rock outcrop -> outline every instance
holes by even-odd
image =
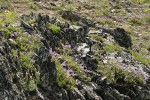
[[[118,28],[114,29],[113,36],[111,32],[100,25],[99,24],[100,29],[96,29],[93,34],[89,28],[95,26],[94,22],[90,22],[83,18],[69,11],[63,11],[61,16],[70,20],[80,21],[84,23],[84,25],[76,26],[69,24],[60,22],[56,19],[47,15],[41,15],[43,14],[27,16],[26,15],[22,16],[21,26],[23,29],[23,33],[19,33],[9,37],[10,38],[5,39],[2,31],[0,31],[0,96],[0,100],[149,100],[150,96],[150,80],[149,78],[150,70],[149,66],[146,66],[134,60],[132,54],[125,48],[129,48],[132,46],[132,42],[130,36],[126,33],[124,29]],[[143,73],[141,77],[142,79],[137,78],[133,76],[136,80],[125,80],[132,78],[125,77],[123,71],[120,71],[123,73],[117,73],[118,70],[125,70],[130,68],[136,71],[139,70]],[[112,52],[107,52],[109,46],[110,41],[117,42],[121,46],[115,49],[116,51]],[[97,71],[105,68],[113,71],[114,71],[112,83],[108,76],[101,71]],[[35,24],[29,24],[29,22],[26,22],[25,17],[31,17],[36,19]],[[56,33],[49,27],[54,24],[54,30],[57,30]],[[112,66],[117,63],[119,69]],[[33,56],[29,57],[27,56],[28,54]],[[121,48],[121,52],[117,49]],[[110,62],[114,62],[113,63],[109,65]],[[26,36],[28,37],[26,42]],[[20,46],[24,45],[25,47]],[[21,38],[18,36],[22,36]],[[24,39],[24,41],[20,40]],[[143,77],[145,78],[143,81]],[[133,85],[131,82],[133,81]]]

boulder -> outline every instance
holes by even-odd
[[[119,45],[126,48],[130,48],[132,46],[132,42],[131,38],[127,32],[123,29],[121,28],[116,28],[115,30],[114,28],[114,33],[113,34],[114,38]]]

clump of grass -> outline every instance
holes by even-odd
[[[150,1],[150,0],[144,0],[144,3],[148,3],[149,5]]]
[[[67,5],[65,8],[67,9],[65,10],[72,11],[76,9],[75,5],[71,4]]]
[[[135,3],[140,4],[142,4],[146,1],[144,0],[134,0]]]
[[[20,34],[22,33],[18,33],[16,37],[17,37],[16,40],[17,44],[21,51],[35,50],[37,47],[38,49],[38,47],[40,43],[40,38],[37,38],[37,36],[31,36],[30,34],[26,33]]]
[[[1,16],[0,21],[0,27],[1,27],[0,31],[2,31],[2,34],[3,32],[5,38],[8,39],[13,32],[19,32],[20,30],[21,29],[17,26],[13,26],[14,24],[18,24],[16,22],[17,17],[18,18],[15,12],[6,10],[7,11],[5,11],[1,13],[0,14],[0,18]]]
[[[144,19],[146,23],[150,23],[150,17],[149,16],[145,16]]]
[[[150,59],[147,58],[143,55],[142,55],[135,51],[131,50],[130,51],[130,52],[132,55],[134,59],[135,60],[140,62],[145,65],[149,66],[150,64]]]
[[[103,42],[103,38],[100,36],[96,34],[89,35],[92,37],[92,38],[98,41]]]
[[[51,33],[58,34],[59,34],[60,30],[60,27],[59,26],[54,24],[50,24],[49,27],[49,29],[53,32]]]
[[[6,11],[0,14],[1,19],[0,20],[0,26],[5,26],[6,24],[10,24],[14,23],[14,22],[17,17],[16,13],[15,12],[6,10]]]
[[[103,15],[103,12],[102,11],[98,9],[94,9],[94,11],[95,15],[99,16]]]
[[[113,45],[106,43],[105,44],[104,50],[109,53],[120,51],[121,51],[121,49],[119,45],[117,44],[111,44]]]
[[[127,0],[127,2],[131,4],[131,3],[142,4],[146,3],[150,3],[150,1],[148,0]]]
[[[135,18],[133,18],[127,22],[129,23],[129,24],[134,26],[138,26],[142,25],[142,23],[139,19]]]
[[[62,65],[60,63],[56,57],[51,58],[55,61],[56,67],[57,72],[56,83],[57,84],[61,87],[63,87],[69,90],[72,90],[74,87],[76,83],[76,82],[73,77],[68,74],[67,73],[64,69]]]
[[[78,78],[79,79],[83,81],[87,81],[86,80],[87,77],[83,77],[83,76],[87,76],[86,75],[83,69],[81,69],[79,64],[75,62],[72,58],[66,55],[62,55],[62,58],[66,61],[69,68],[72,69],[77,76]]]
[[[144,10],[145,13],[150,13],[150,8],[147,8],[145,9]]]
[[[145,45],[146,49],[150,50],[150,39],[149,41],[145,43]]]
[[[58,6],[49,6],[46,8],[53,10],[63,10],[65,8]]]
[[[103,25],[105,25],[114,26],[115,24],[112,20],[104,19],[102,20],[98,20],[97,22]]]
[[[134,31],[130,28],[125,28],[125,30],[128,34],[132,34],[133,32]]]
[[[38,6],[36,4],[32,3],[31,2],[30,9],[37,10],[38,8]]]
[[[116,9],[121,9],[121,5],[119,3],[115,3],[117,4],[113,7]]]
[[[109,0],[103,0],[105,1],[102,1],[98,4],[102,7],[107,7],[109,4]]]
[[[6,0],[0,0],[0,4],[3,4],[5,6],[11,6],[11,5],[10,1]]]

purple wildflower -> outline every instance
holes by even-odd
[[[68,68],[67,73],[72,74],[73,72],[70,68],[69,70]]]
[[[86,69],[84,71],[88,73],[90,71]]]
[[[32,37],[30,36],[32,35],[28,34],[28,38]]]
[[[136,79],[137,78],[139,77],[139,73],[137,72],[135,72]]]
[[[20,40],[22,40],[22,36],[21,35]]]
[[[84,68],[83,64],[80,64],[80,68],[84,69]]]
[[[15,33],[11,34],[11,37],[16,37],[18,33],[17,32],[13,32]]]

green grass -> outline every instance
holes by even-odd
[[[139,26],[143,24],[141,20],[136,18],[133,18],[131,19],[127,22],[131,25],[135,26]]]
[[[58,86],[66,88],[68,90],[72,90],[74,87],[76,83],[75,79],[71,76],[68,74],[67,73],[63,67],[62,65],[61,67],[61,65],[56,57],[53,57],[52,60],[55,61],[57,73],[56,82],[57,85],[58,83]]]
[[[54,10],[63,10],[65,8],[57,6],[51,6],[51,5],[47,7],[47,9]]]
[[[97,72],[99,72],[104,76],[102,77],[106,77],[108,79],[108,83],[116,83],[118,79],[120,79],[127,84],[131,84],[132,85],[137,84],[141,83],[139,84],[143,84],[145,83],[144,76],[140,74],[139,74],[137,78],[135,74],[136,73],[135,70],[128,66],[127,67],[122,69],[122,66],[112,62],[108,62],[107,65],[103,65],[102,62],[99,62],[98,66],[99,66],[97,70]]]
[[[7,0],[0,0],[0,4],[4,4],[2,5],[10,7],[11,5],[11,3]]]
[[[150,49],[150,40],[146,42],[145,45],[146,49]]]
[[[143,18],[146,23],[150,23],[150,16],[146,16]]]
[[[65,9],[71,11],[75,10],[76,8],[77,7],[73,4],[70,4],[66,6]]]
[[[105,43],[105,45],[104,50],[109,53],[121,51],[121,49],[119,45],[117,44],[111,44]]]
[[[60,30],[60,27],[59,26],[54,24],[50,24],[49,27],[49,28],[53,34],[59,34]]]
[[[75,62],[75,60],[74,60],[70,57],[66,55],[62,55],[62,58],[66,61],[69,68],[72,69],[75,74],[77,74],[78,79],[80,79],[82,81],[87,81],[86,78],[88,77],[82,77],[87,75],[86,74],[83,70],[83,69],[80,68],[80,65]]]
[[[150,0],[144,0],[144,3],[150,4]]]
[[[147,3],[146,2],[149,0],[127,0],[129,4],[130,3],[141,4]]]
[[[30,5],[30,9],[37,10],[38,8],[38,6],[36,4],[32,3]]]
[[[135,51],[131,50],[130,51],[130,52],[134,58],[134,60],[138,61],[145,65],[149,66],[150,64],[150,59],[146,58],[145,55],[143,55]]]
[[[111,20],[104,19],[102,20],[97,20],[98,23],[104,25],[114,26],[116,24]]]
[[[100,36],[96,34],[89,35],[92,36],[90,37],[100,42],[103,42],[103,38]]]
[[[150,8],[145,8],[144,11],[146,13],[150,13]]]
[[[14,23],[15,19],[17,19],[17,16],[15,12],[6,10],[5,12],[0,13],[0,18],[1,16],[0,22],[0,26],[3,26],[7,24],[10,24]]]

